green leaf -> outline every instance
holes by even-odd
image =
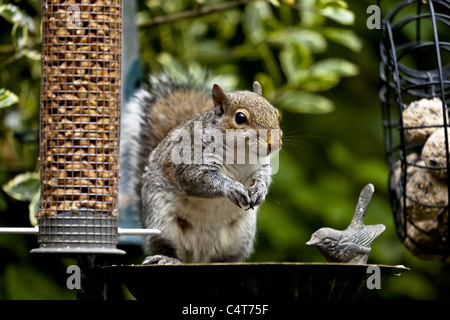
[[[328,90],[334,87],[339,83],[340,79],[336,74],[330,73],[326,73],[318,74],[310,73],[308,77],[301,83],[301,88],[311,92]]]
[[[39,209],[40,199],[40,189],[38,189],[38,190],[33,196],[29,204],[29,217],[30,223],[32,226],[36,226],[37,224],[37,213]]]
[[[276,103],[281,109],[292,112],[298,113],[325,114],[334,111],[334,106],[332,101],[324,97],[311,93],[296,91],[284,91],[277,100]]]
[[[22,26],[18,24],[14,24],[11,33],[12,42],[16,49],[20,50],[21,48],[25,47],[29,38],[28,35],[28,29],[23,27]]]
[[[308,49],[314,53],[320,53],[325,51],[327,47],[327,42],[324,36],[318,32],[313,30],[300,29],[296,28],[287,28],[283,30],[272,35],[268,38],[270,42],[274,44],[289,45],[293,43],[296,43]]]
[[[208,60],[214,60],[218,59],[223,56],[223,54],[226,49],[223,45],[223,42],[211,39],[212,40],[205,40],[198,42],[196,46],[188,53],[186,53],[186,58],[196,59],[201,61]]]
[[[328,6],[320,11],[322,15],[339,23],[345,25],[351,25],[353,24],[355,20],[355,16],[353,12],[347,9],[340,7],[336,7]]]
[[[243,21],[243,28],[248,38],[252,41],[257,43],[265,39],[265,25],[264,20],[267,19],[272,18],[272,12],[269,4],[265,2],[257,1],[248,4],[245,9]]]
[[[222,12],[221,17],[218,22],[217,29],[218,35],[217,37],[224,40],[233,39],[236,33],[237,28],[240,24],[241,18],[242,13],[238,10],[231,10]]]
[[[342,45],[350,49],[355,52],[360,52],[362,48],[362,42],[360,38],[351,30],[347,30],[339,28],[327,28],[322,31],[323,35],[332,41]]]
[[[339,82],[341,77],[350,77],[358,74],[359,70],[356,65],[343,59],[334,58],[321,61],[314,64],[310,65],[312,59],[310,59],[306,62],[302,62],[302,54],[301,47],[297,47],[296,50],[285,50],[281,52],[280,57],[281,64],[289,83],[293,87],[300,87],[305,90],[310,91],[320,91],[327,90],[336,86]]]
[[[4,88],[0,88],[0,108],[2,108],[10,106],[18,102],[18,96],[10,91]]]
[[[23,54],[24,55],[28,58],[35,61],[40,61],[41,59],[41,53],[33,49],[26,49],[24,48],[21,50]]]
[[[320,0],[318,4],[320,8],[321,7],[326,7],[330,6],[337,7],[348,8],[348,5],[346,1],[342,0]]]
[[[16,6],[12,4],[7,4],[5,5],[0,5],[0,16],[2,17],[8,21],[14,24],[17,24],[25,28],[26,28],[32,32],[36,32],[36,29],[35,24],[32,18],[27,14]]]
[[[276,18],[272,17],[267,17],[269,18],[264,18],[262,21],[262,23],[265,34],[278,34],[278,33],[280,30],[280,26],[279,22]]]
[[[354,64],[346,60],[338,58],[332,58],[323,60],[313,65],[310,70],[313,75],[317,76],[321,76],[331,74],[342,77],[349,77],[357,75],[359,71],[358,67]]]
[[[318,17],[316,10],[299,10],[300,19],[300,23],[303,27],[311,29],[317,21],[317,17]],[[315,8],[316,6],[316,0],[301,0],[299,3],[300,5],[305,7],[306,8]]]
[[[40,188],[40,176],[38,172],[28,172],[26,173],[20,174],[11,180],[5,185],[3,186],[3,190],[11,197],[17,200],[22,201],[31,201]]]
[[[208,30],[208,26],[206,23],[199,20],[198,21],[194,21],[191,23],[189,25],[186,31],[187,31],[188,35],[193,38],[200,38],[204,37]]]
[[[308,74],[307,68],[311,65],[312,61],[311,54],[302,46],[298,44],[293,43],[280,52],[280,62],[282,69],[288,80],[291,86],[297,86],[299,82],[305,78]]]

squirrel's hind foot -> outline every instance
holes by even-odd
[[[177,264],[181,264],[181,263],[178,259],[162,255],[154,255],[152,256],[147,256],[142,263],[143,265],[154,264],[162,265],[166,264],[170,265]]]

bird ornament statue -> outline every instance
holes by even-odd
[[[346,230],[338,230],[326,227],[320,229],[313,233],[310,240],[305,244],[312,247],[316,247],[328,262],[336,262],[362,264],[366,264],[370,252],[372,243],[385,229],[384,224],[368,225],[363,224],[363,220],[370,201],[374,192],[374,185],[368,184],[361,191],[353,218]]]

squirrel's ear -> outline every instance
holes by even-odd
[[[258,81],[254,81],[253,86],[253,91],[258,94],[262,96],[262,88],[259,82]]]
[[[223,105],[227,98],[226,92],[218,85],[214,84],[212,91],[212,97],[214,102],[215,112],[217,115],[221,115],[224,113],[224,109]]]

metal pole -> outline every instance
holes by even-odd
[[[78,255],[78,266],[80,267],[81,275],[81,287],[77,293],[77,300],[105,300],[105,294],[103,277],[101,271],[101,267],[102,265],[101,260],[101,256],[97,255]]]
[[[39,229],[36,225],[36,227],[4,227],[0,228],[0,234],[30,234],[37,235],[39,231]]]
[[[144,236],[160,234],[160,230],[156,229],[152,229],[138,228],[135,229],[131,228],[118,228],[117,232],[119,237],[129,235],[144,235]],[[28,234],[37,235],[39,232],[39,226],[33,227],[0,227],[0,234]]]

